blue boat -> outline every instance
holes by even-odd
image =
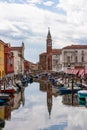
[[[71,88],[61,87],[59,90],[59,95],[72,94],[76,93],[80,90],[82,89],[79,87],[74,87],[72,90]]]
[[[7,102],[9,101],[2,99],[0,99],[0,106],[7,105]]]
[[[87,90],[81,90],[79,91],[78,92],[78,101],[80,105],[84,105],[87,106]]]
[[[81,90],[79,91],[78,92],[78,97],[82,98],[86,98],[87,96],[87,90]]]

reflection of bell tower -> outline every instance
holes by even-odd
[[[49,118],[51,116],[52,104],[52,85],[50,84],[48,84],[47,91],[47,105],[49,114]]]
[[[52,41],[51,37],[50,28],[48,28],[47,40],[46,41],[47,50],[47,54],[48,54],[52,52]]]

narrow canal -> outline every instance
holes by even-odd
[[[77,102],[77,99],[73,99],[75,100],[75,105],[67,105],[69,104],[65,103],[64,104],[64,99],[65,101],[67,100],[67,102],[71,100],[69,96],[68,95],[68,100],[66,99],[67,97],[61,96],[59,96],[57,90],[56,90],[50,85],[46,83],[41,83],[35,82],[33,83],[28,85],[25,89],[22,102],[17,108],[17,109],[12,110],[11,114],[11,118],[9,120],[5,120],[5,127],[1,129],[0,130],[39,130],[86,130],[87,128],[87,108],[84,106],[79,106]]]

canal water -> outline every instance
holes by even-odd
[[[11,118],[7,120],[5,120],[5,127],[1,129],[0,130],[39,130],[87,130],[87,108],[84,106],[79,106],[77,101],[76,97],[73,98],[75,98],[73,102],[76,102],[71,105],[71,100],[72,102],[70,95],[63,97],[65,96],[59,96],[58,94],[58,90],[54,88],[54,87],[47,83],[42,83],[34,82],[34,83],[27,85],[29,86],[25,88],[23,96],[23,100],[21,101],[20,105],[17,106],[17,108],[12,110],[11,114]]]

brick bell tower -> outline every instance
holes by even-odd
[[[46,41],[47,53],[48,54],[52,52],[52,40],[50,30],[50,28],[48,28],[47,40]]]

